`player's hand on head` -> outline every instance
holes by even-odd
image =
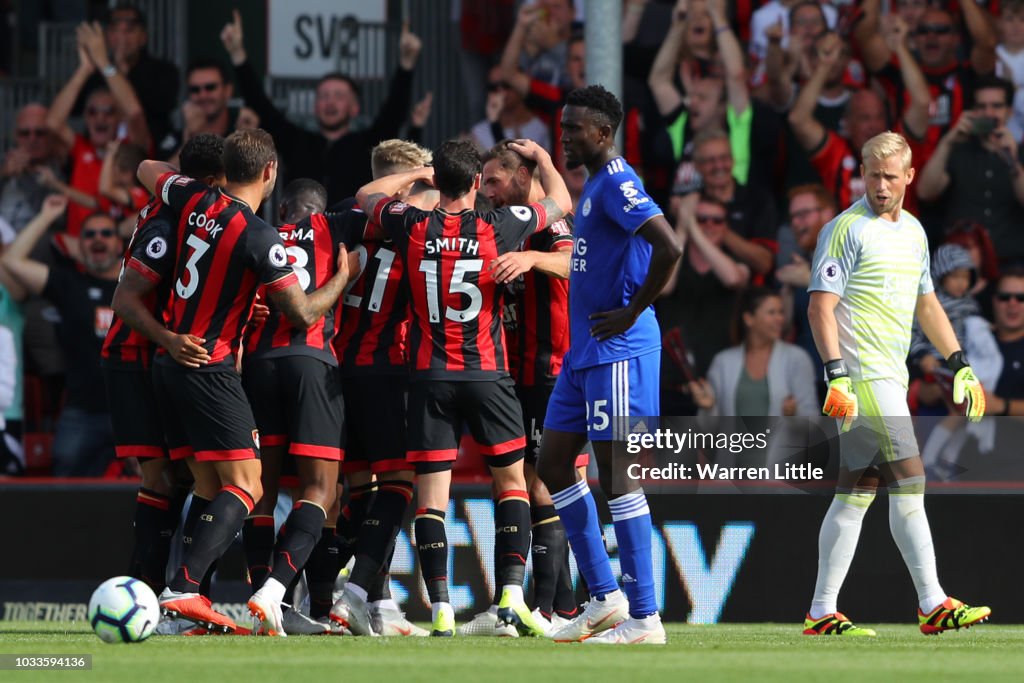
[[[589,316],[590,321],[595,321],[590,330],[591,334],[597,341],[605,341],[630,329],[636,321],[637,317],[629,306],[609,311],[594,313]]]
[[[513,141],[509,144],[509,148],[518,153],[527,159],[539,162],[544,158],[549,156],[546,150],[535,141],[521,138]]]

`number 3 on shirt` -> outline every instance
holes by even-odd
[[[175,290],[178,296],[183,299],[189,299],[197,290],[199,286],[199,274],[197,266],[199,259],[210,249],[210,244],[193,234],[186,239],[186,244],[193,249],[185,265],[185,267],[188,277],[188,284],[184,283],[182,278],[179,278],[175,284]]]

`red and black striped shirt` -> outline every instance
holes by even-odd
[[[145,304],[158,320],[163,316],[162,308],[168,297],[170,286],[170,276],[175,260],[171,245],[175,243],[177,215],[158,199],[154,198],[140,211],[133,234],[125,254],[122,269],[131,268],[158,286],[145,297]],[[152,343],[144,336],[133,330],[115,314],[102,349],[102,362],[105,367],[136,367],[144,369],[149,367],[154,349]]]
[[[264,285],[270,294],[296,284],[298,280],[288,261],[286,250],[276,230],[254,215],[246,204],[222,191],[185,176],[170,173],[162,175],[156,185],[157,195],[179,215],[171,291],[165,317],[167,328],[176,333],[196,335],[206,340],[204,345],[211,357],[209,369],[219,369],[222,363],[234,365],[241,340],[259,286]],[[162,352],[158,352],[158,362],[174,362]]]
[[[505,317],[515,328],[513,351],[515,358],[509,358],[513,376],[520,386],[553,384],[561,370],[562,360],[569,346],[568,293],[569,281],[530,269],[511,284],[515,308]],[[571,214],[564,219],[554,222],[548,229],[529,236],[521,248],[525,251],[554,252],[573,245],[572,232],[573,218]]]
[[[343,231],[346,223],[341,214],[324,215],[315,213],[296,224],[288,224],[278,228],[278,233],[284,243],[289,262],[303,290],[309,295],[324,285],[337,272],[338,242],[356,243],[362,231],[346,240]],[[338,364],[332,344],[336,331],[336,311],[332,308],[316,323],[307,330],[296,328],[268,297],[262,296],[270,310],[270,315],[261,325],[247,329],[245,345],[247,359],[303,355],[313,356],[333,366]]]
[[[516,249],[526,236],[546,225],[546,213],[541,204],[507,207],[484,213],[469,210],[452,215],[440,209],[428,212],[386,197],[374,209],[372,218],[394,242],[407,268],[413,315],[409,338],[412,379],[437,379],[453,381],[491,380],[509,375],[502,318],[502,296],[505,288],[498,285],[489,270],[489,263],[499,255]]]
[[[335,341],[335,349],[341,361],[342,375],[347,376],[367,374],[406,374],[408,370],[407,343],[410,316],[409,291],[405,278],[404,262],[397,252],[394,243],[389,241],[367,240],[356,248],[360,259],[361,273],[342,298],[343,310],[340,329]],[[349,213],[362,223],[361,234],[366,228],[367,216],[362,211],[354,210]]]

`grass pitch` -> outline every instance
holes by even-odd
[[[532,681],[644,683],[657,680],[753,682],[853,681],[864,683],[967,680],[1024,681],[1024,626],[986,625],[926,638],[913,625],[869,625],[880,632],[874,639],[813,638],[801,636],[798,624],[757,624],[701,626],[668,625],[669,645],[662,647],[598,647],[530,639],[470,639],[310,637],[155,637],[135,645],[106,645],[84,625],[35,622],[0,622],[0,654],[93,654],[92,671],[0,671],[0,681],[102,681],[106,683],[178,683],[201,680],[288,683],[327,681],[428,681],[438,683],[465,681]]]

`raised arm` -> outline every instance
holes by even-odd
[[[422,48],[422,40],[409,30],[408,22],[403,22],[399,43],[399,67],[392,76],[387,96],[369,129],[375,141],[396,137],[409,116],[412,105],[412,74]]]
[[[907,44],[908,30],[906,22],[898,15],[893,14],[883,18],[882,27],[886,42],[890,50],[897,55],[903,82],[911,99],[902,115],[904,124],[908,132],[917,139],[923,139],[926,134],[929,123],[929,110],[931,103],[931,96],[928,84],[918,63]]]
[[[99,193],[115,203],[124,206],[128,206],[132,204],[131,194],[127,189],[117,186],[114,181],[114,169],[116,164],[115,160],[120,144],[116,139],[107,145],[107,151],[102,164],[99,181]]]
[[[83,45],[79,43],[77,48],[79,61],[78,67],[53,100],[47,114],[46,124],[50,131],[59,138],[65,147],[69,148],[74,144],[75,133],[68,124],[68,119],[74,107],[76,101],[83,88],[95,69]]]
[[[806,151],[812,151],[821,145],[826,135],[826,129],[814,116],[814,111],[832,65],[840,58],[842,46],[839,37],[832,32],[818,41],[816,48],[819,57],[817,66],[810,78],[805,84],[788,116],[788,120],[799,144]]]
[[[683,94],[674,86],[673,78],[681,48],[685,40],[685,14],[686,0],[679,0],[673,12],[672,23],[654,61],[648,79],[648,84],[661,116],[667,116],[684,104]]]
[[[974,115],[971,111],[965,110],[955,125],[941,137],[932,154],[916,178],[918,198],[928,201],[938,198],[950,184],[951,179],[947,170],[949,159],[954,145],[967,140],[971,133]]]
[[[108,68],[113,66],[109,58],[102,28],[98,22],[80,24],[76,31],[79,43],[83,47],[98,71],[104,76],[107,85],[128,127],[129,139],[145,149],[150,149],[151,138],[143,108],[126,74],[122,74],[116,67]]]
[[[683,225],[688,237],[693,243],[693,248],[698,249],[711,266],[712,271],[724,286],[731,289],[738,289],[744,287],[749,280],[750,270],[745,264],[737,262],[716,245],[710,241],[696,222],[696,217],[691,213],[685,214],[681,212],[676,221]]]
[[[519,68],[519,57],[523,49],[527,32],[531,24],[539,18],[543,8],[537,5],[525,2],[518,11],[516,22],[503,51],[500,63],[502,79],[509,83],[523,97],[528,95],[530,87],[530,77]]]
[[[879,22],[881,17],[881,0],[861,0],[861,16],[854,29],[854,37],[860,50],[861,60],[869,73],[877,73],[891,60],[891,51],[880,28]]]
[[[159,178],[166,173],[175,173],[179,170],[174,166],[166,162],[151,160],[144,160],[139,166],[137,173],[137,177],[141,184],[152,194],[156,195],[156,185]]]
[[[360,188],[356,193],[356,201],[362,211],[371,217],[374,209],[381,199],[395,196],[403,189],[418,181],[432,182],[433,170],[430,166],[419,168],[378,178]]]
[[[996,65],[997,57],[995,49],[999,41],[991,17],[975,2],[960,1],[959,4],[966,27],[971,38],[972,47],[970,57],[971,65],[976,74],[984,74],[991,73]]]
[[[736,115],[742,115],[750,105],[750,98],[743,52],[739,42],[729,23],[726,11],[725,0],[710,0],[708,7],[712,21],[714,34],[723,64],[728,103]]]
[[[510,148],[524,157],[536,161],[542,187],[546,195],[540,202],[544,207],[546,214],[546,220],[543,227],[547,227],[571,211],[572,207],[572,200],[564,180],[558,171],[547,151],[533,140],[519,139],[510,144]]]
[[[50,269],[47,265],[30,258],[30,253],[55,220],[64,214],[67,204],[67,198],[60,195],[50,195],[44,201],[40,211],[24,228],[17,237],[3,252],[2,262],[8,273],[29,293],[36,295],[41,294],[45,288]]]

